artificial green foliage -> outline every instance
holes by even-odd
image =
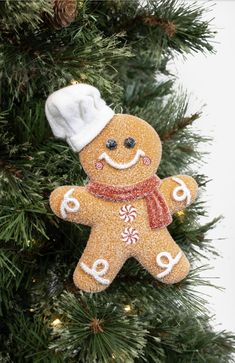
[[[63,328],[54,330],[55,339],[50,348],[61,351],[65,360],[72,356],[76,357],[77,361],[86,362],[100,362],[109,363],[111,358],[118,362],[134,362],[134,358],[143,356],[143,349],[146,343],[145,338],[147,331],[137,316],[131,315],[127,318],[123,312],[123,306],[117,303],[116,301],[107,303],[106,299],[99,295],[87,297],[82,294],[77,298],[73,295],[68,293],[61,296],[58,312],[63,323]]]
[[[168,64],[175,56],[213,52],[214,28],[204,17],[209,7],[202,1],[170,0],[125,1],[121,0],[79,0],[76,19],[67,27],[55,30],[46,20],[53,11],[52,1],[26,1],[6,0],[0,2],[0,239],[0,362],[7,363],[123,363],[231,363],[235,349],[235,336],[231,333],[213,329],[213,317],[207,306],[207,296],[198,293],[199,286],[212,288],[212,283],[206,277],[211,258],[218,253],[206,233],[215,227],[220,217],[207,215],[203,192],[209,178],[199,172],[203,154],[199,150],[199,144],[210,140],[198,133],[194,126],[201,114],[200,108],[195,114],[189,114],[188,107],[190,100],[185,92],[174,87],[175,77],[169,72]],[[129,113],[145,119],[159,132],[163,145],[163,158],[157,174],[162,177],[186,172],[195,177],[200,187],[200,197],[191,207],[176,215],[169,228],[173,237],[186,253],[192,265],[191,273],[184,281],[172,286],[162,284],[153,278],[133,259],[128,260],[110,287],[100,295],[83,293],[74,287],[72,280],[73,271],[87,241],[90,228],[61,221],[51,211],[48,202],[51,191],[59,185],[83,185],[87,178],[76,156],[65,143],[53,137],[44,113],[45,99],[51,92],[75,80],[95,85],[116,113]],[[200,260],[202,256],[208,258],[206,267]]]

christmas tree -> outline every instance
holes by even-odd
[[[198,163],[202,157],[197,145],[208,140],[195,132],[191,124],[200,117],[200,113],[188,114],[188,96],[174,87],[175,77],[168,71],[168,62],[178,55],[213,52],[213,28],[204,16],[207,10],[201,2],[174,0],[123,1],[119,0],[92,1],[76,0],[6,0],[0,2],[1,90],[0,131],[0,331],[0,362],[12,362],[54,363],[65,362],[106,363],[110,362],[199,363],[227,363],[233,361],[232,355],[235,350],[235,337],[232,333],[215,330],[206,299],[197,291],[197,287],[211,284],[201,276],[208,266],[202,266],[201,257],[217,253],[205,234],[216,225],[217,219],[207,218],[207,224],[200,223],[200,216],[207,216],[203,195],[190,207],[175,214],[169,229],[172,236],[189,258],[192,268],[188,277],[176,285],[165,285],[154,279],[133,259],[128,260],[110,287],[102,293],[92,294],[77,290],[72,281],[72,274],[87,241],[90,229],[81,225],[67,223],[54,216],[49,206],[49,194],[59,185],[83,185],[87,179],[78,159],[65,142],[54,138],[45,116],[45,101],[50,93],[72,83],[87,83],[98,88],[106,101],[119,113],[135,115],[149,122],[159,132],[163,145],[163,157],[158,173],[160,178],[185,172],[195,178],[202,190],[208,178],[200,173]]]

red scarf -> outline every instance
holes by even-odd
[[[148,179],[142,182],[136,184],[132,186],[120,187],[113,186],[92,182],[88,183],[87,188],[90,193],[95,196],[106,200],[113,201],[127,201],[140,199],[145,198],[147,206],[147,210],[149,219],[149,224],[152,229],[156,228],[160,228],[164,227],[168,225],[172,222],[172,218],[169,209],[163,196],[160,192],[159,189],[161,181],[157,176],[153,176]]]

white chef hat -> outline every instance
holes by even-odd
[[[54,135],[59,138],[65,139],[72,149],[76,152],[78,152],[93,140],[104,128],[112,118],[114,116],[114,112],[105,102],[101,97],[100,93],[97,88],[87,84],[75,84],[63,88],[52,93],[47,99],[45,107],[46,116],[52,129]]]

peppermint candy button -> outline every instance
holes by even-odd
[[[126,222],[130,222],[134,221],[137,215],[137,212],[135,208],[131,205],[125,205],[120,208],[119,213],[120,218]]]
[[[126,227],[122,233],[121,234],[121,238],[123,242],[126,242],[126,245],[135,244],[139,239],[139,234],[137,230],[132,227]]]

